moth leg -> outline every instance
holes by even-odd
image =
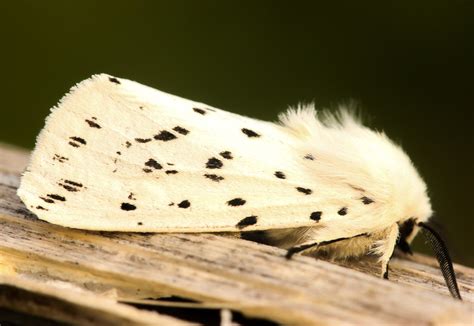
[[[312,247],[317,246],[320,244],[316,242],[317,243],[306,244],[289,248],[285,256],[287,260],[292,258],[294,254],[301,252]]]
[[[367,233],[361,233],[363,234],[359,234],[352,237],[343,238],[339,238],[325,241],[299,245],[289,248],[287,252],[286,257],[287,259],[291,259],[294,254],[304,251],[307,249],[317,246],[323,246],[331,244],[337,242],[349,239],[354,238],[365,236],[367,236]]]
[[[392,257],[399,235],[399,228],[396,223],[390,227],[387,237],[379,248],[376,249],[377,252],[382,254],[379,260],[381,263],[381,275],[384,279],[388,279],[388,272],[389,262]]]

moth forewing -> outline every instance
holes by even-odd
[[[258,230],[307,226],[316,226],[341,217],[338,213],[346,201],[357,194],[350,187],[335,185],[329,192],[325,181],[313,173],[319,162],[304,157],[313,154],[299,151],[299,146],[303,144],[300,135],[283,126],[244,117],[216,109],[207,105],[179,98],[130,81],[105,75],[98,75],[77,85],[52,112],[39,138],[28,169],[24,176],[18,193],[31,210],[41,218],[51,222],[71,227],[100,230],[160,232],[186,232]],[[325,207],[324,218],[314,219],[315,213],[321,211]],[[348,194],[337,194],[333,189],[340,189]]]

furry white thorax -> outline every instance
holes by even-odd
[[[343,107],[335,114],[322,113],[320,119],[312,104],[291,109],[279,117],[282,124],[295,132],[302,138],[307,138],[306,146],[314,152],[318,153],[318,176],[347,183],[362,189],[371,198],[387,205],[386,214],[387,221],[396,222],[413,217],[419,221],[425,221],[433,214],[426,186],[410,159],[405,152],[382,132],[376,132],[362,125],[360,121],[350,112]]]
[[[377,132],[364,127],[354,113],[341,106],[337,114],[316,112],[313,105],[301,105],[286,112],[279,117],[282,125],[290,129],[299,139],[304,139],[302,151],[318,153],[316,158],[317,164],[312,172],[321,186],[319,192],[332,192],[331,185],[347,185],[359,191],[361,195],[374,199],[374,208],[371,215],[365,217],[378,220],[379,228],[368,230],[367,235],[337,242],[320,248],[314,247],[311,251],[323,251],[337,258],[356,256],[369,252],[375,253],[388,260],[390,257],[383,257],[388,249],[392,253],[393,248],[385,248],[390,234],[396,239],[398,232],[390,231],[393,225],[400,225],[409,218],[413,218],[417,221],[426,221],[433,214],[425,183],[404,151],[382,132]],[[269,242],[287,248],[304,243],[320,242],[325,240],[324,229],[316,227],[310,228],[301,228],[297,230],[272,230],[265,232]],[[417,231],[417,227],[407,240],[413,239]],[[352,219],[354,228],[357,221]],[[337,186],[334,191],[341,191]]]

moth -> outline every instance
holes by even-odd
[[[424,229],[433,246],[449,289],[454,297],[461,299],[449,254],[441,238],[427,222],[433,214],[425,183],[404,151],[383,133],[367,129],[350,111],[342,109],[335,114],[317,112],[313,105],[299,106],[280,115],[277,123],[265,122],[224,111],[205,104],[183,99],[128,80],[100,74],[77,84],[52,111],[39,135],[28,167],[22,177],[18,194],[28,208],[41,219],[67,227],[92,230],[140,232],[245,232],[258,236],[261,241],[288,249],[287,259],[299,252],[317,253],[324,252],[336,258],[359,256],[372,253],[380,257],[381,275],[387,279],[389,262],[396,247],[410,253],[409,244],[420,229]]]

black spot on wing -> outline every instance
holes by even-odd
[[[277,178],[282,179],[286,179],[286,175],[282,172],[280,171],[276,171],[274,174]]]
[[[365,192],[365,189],[364,189],[360,187],[349,184],[348,184],[350,187],[357,191],[364,192]]]
[[[164,141],[169,141],[177,138],[174,134],[168,131],[164,130],[161,130],[159,134],[155,135],[154,138],[155,140]]]
[[[69,141],[69,143],[70,145],[77,148],[78,147],[82,145],[86,145],[87,143],[83,138],[75,136],[71,137],[68,138],[72,141]]]
[[[41,206],[36,206],[36,209],[48,211],[49,210]]]
[[[308,188],[298,187],[296,187],[296,189],[297,191],[305,194],[306,195],[310,195],[312,192],[312,190]]]
[[[306,154],[304,157],[305,159],[310,160],[314,160],[315,159],[313,155],[311,154]]]
[[[128,199],[132,200],[136,200],[135,194],[131,192],[130,193],[128,197]]]
[[[311,219],[315,221],[319,221],[321,219],[322,213],[321,211],[315,211],[317,212],[312,212],[310,216],[310,220]]]
[[[66,190],[70,192],[78,192],[79,190],[78,188],[68,185],[60,183],[58,184],[63,187]]]
[[[125,144],[126,148],[130,148],[132,144],[128,141],[126,141]]]
[[[348,211],[347,207],[344,207],[340,209],[337,213],[342,216],[346,215],[348,212]]]
[[[65,163],[63,162],[70,160],[67,157],[61,156],[57,154],[54,154],[53,159],[54,160],[61,162],[59,163]]]
[[[211,169],[218,169],[222,168],[223,164],[220,160],[214,157],[210,158],[209,158],[206,164],[206,168]]]
[[[176,170],[166,170],[165,173],[168,174],[176,174],[179,172]]]
[[[151,141],[153,139],[149,138],[135,138],[135,141],[139,143],[147,143]]]
[[[217,174],[204,174],[205,177],[211,180],[217,182],[221,182],[219,181],[224,180],[224,177],[216,175]]]
[[[54,200],[48,198],[42,197],[38,197],[47,203],[54,203]]]
[[[119,151],[116,152],[117,155],[121,155],[122,153]]]
[[[188,208],[192,205],[191,204],[188,200],[184,200],[178,204],[178,207],[183,208]]]
[[[193,108],[193,111],[202,115],[205,115],[206,113],[206,111],[202,109],[198,108]]]
[[[239,221],[236,225],[237,228],[242,229],[248,226],[249,226],[253,225],[257,223],[257,216],[248,216]]]
[[[137,225],[142,226],[144,224],[142,222],[138,222]]]
[[[362,201],[364,205],[368,205],[374,202],[375,201],[370,198],[365,196],[361,198]]]
[[[233,199],[228,201],[227,204],[227,205],[232,206],[241,206],[245,204],[246,202],[247,201],[241,198],[235,198]]]
[[[92,128],[102,129],[101,128],[101,126],[95,122],[91,120],[85,119],[85,123],[86,121],[88,125]]]
[[[116,84],[121,84],[121,83],[117,78],[113,77],[109,77],[109,81]]]
[[[229,160],[233,159],[232,153],[229,151],[224,151],[220,153],[219,153],[222,157]]]
[[[60,195],[54,194],[49,194],[46,196],[55,200],[62,201],[66,201],[66,198]]]
[[[128,203],[125,203],[125,202],[121,204],[121,209],[125,211],[131,211],[136,209],[136,206],[132,204]]]
[[[190,131],[182,127],[178,126],[177,126],[173,128],[173,130],[183,135],[187,135],[189,132]]]
[[[64,182],[70,185],[77,187],[83,187],[83,185],[81,183],[72,181],[70,180],[64,180]]]
[[[246,128],[242,128],[241,131],[250,138],[253,137],[260,137],[260,134],[259,134],[252,130]]]
[[[145,166],[156,169],[157,170],[162,169],[162,165],[158,163],[155,159],[151,158],[143,164],[145,164]]]

